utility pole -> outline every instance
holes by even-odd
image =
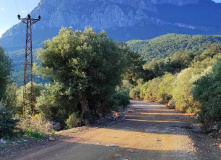
[[[41,18],[39,14],[38,19],[32,19],[29,13],[27,16],[27,18],[21,18],[20,15],[17,16],[19,20],[26,24],[26,41],[25,54],[24,73],[24,79],[23,98],[23,117],[25,117],[26,108],[29,107],[31,107],[31,115],[34,115],[34,95],[33,76],[33,63],[32,44],[32,25],[39,21],[40,21]],[[30,87],[26,85],[30,82],[31,83]],[[29,98],[28,94],[31,94],[31,98],[29,100]]]

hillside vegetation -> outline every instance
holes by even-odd
[[[35,107],[35,116],[31,115],[31,107],[23,108],[23,86],[18,86],[12,82],[10,78],[13,67],[10,59],[6,54],[2,47],[0,47],[0,71],[1,75],[0,80],[0,132],[1,130],[0,138],[12,137],[15,130],[19,135],[23,134],[42,137],[42,133],[54,133],[51,122],[59,123],[61,127],[57,130],[95,123],[101,118],[110,117],[114,117],[113,112],[123,108],[129,103],[129,98],[150,101],[160,101],[168,104],[168,107],[184,112],[195,113],[205,126],[206,130],[210,130],[211,126],[216,125],[221,129],[221,82],[220,78],[221,58],[221,36],[196,36],[169,34],[155,38],[151,40],[139,41],[131,41],[126,44],[114,41],[108,37],[105,31],[97,33],[91,28],[87,28],[83,31],[73,31],[71,27],[68,29],[62,27],[57,36],[44,42],[43,48],[38,50],[36,55],[38,65],[34,66],[36,74],[41,77],[49,79],[41,84],[34,83]],[[22,64],[19,58],[21,53],[13,53],[17,59],[17,64],[15,72],[19,72],[19,68],[21,69]],[[26,96],[30,99],[31,95],[29,91]],[[30,88],[30,83],[25,87]],[[16,127],[18,120],[20,121]],[[129,47],[133,48],[133,51]]]
[[[204,50],[209,46],[214,43],[221,42],[221,36],[211,36],[195,35],[195,36],[179,34],[168,34],[160,36],[150,40],[136,40],[128,41],[127,44],[132,50],[136,50],[142,57],[146,62],[150,62],[153,59],[163,59],[167,57],[171,57],[175,52],[182,52],[186,51],[194,53],[203,51]]]
[[[156,58],[146,62],[143,66],[146,79],[138,79],[136,84],[130,92],[131,99],[142,99],[148,101],[159,101],[168,103],[168,107],[177,109],[183,112],[194,113],[198,115],[200,120],[204,123],[206,129],[209,130],[211,126],[216,124],[221,129],[221,98],[220,100],[221,92],[220,88],[221,82],[220,78],[221,46],[221,42],[218,43],[220,36],[191,36],[170,34],[165,36],[159,37],[153,40],[145,41],[146,45],[142,43],[141,48],[137,47],[140,45],[135,45],[141,53],[143,57],[153,54],[154,52],[149,50],[154,46],[159,48],[155,49],[159,54]],[[149,51],[146,55],[143,49],[144,48]],[[189,42],[184,40],[189,38]],[[138,44],[143,41],[137,41]]]

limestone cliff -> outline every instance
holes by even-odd
[[[41,0],[38,6],[30,13],[32,17],[36,17],[40,13],[42,18],[40,22],[36,23],[33,27],[33,34],[34,46],[38,47],[41,46],[42,41],[51,38],[57,34],[59,29],[63,26],[66,27],[72,26],[73,28],[82,30],[86,27],[91,27],[97,31],[106,30],[109,36],[120,41],[126,41],[132,39],[145,39],[154,37],[160,35],[160,34],[171,33],[208,34],[207,33],[217,34],[218,32],[214,30],[217,24],[216,18],[210,19],[208,17],[208,24],[205,24],[205,20],[207,15],[216,17],[220,15],[221,7],[212,3],[210,0]],[[19,23],[7,31],[0,40],[0,42],[6,49],[11,50],[17,49],[23,47],[23,43],[25,35],[25,24]],[[208,2],[209,5],[201,5],[201,1]],[[206,15],[205,12],[207,13],[205,7],[208,7],[208,14]],[[189,12],[188,7],[192,10]],[[200,15],[201,11],[204,16]],[[218,9],[219,13],[216,12]]]

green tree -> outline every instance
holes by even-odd
[[[9,60],[8,56],[6,56],[2,47],[0,45],[0,102],[3,97],[5,93],[7,87],[7,83],[9,82],[12,69],[12,67],[10,59]]]
[[[6,107],[6,105],[1,102],[0,103],[0,138],[5,137],[3,138],[8,138],[13,136],[14,135],[14,131],[16,124],[19,121],[17,120],[13,119],[13,115],[12,111],[9,111]]]
[[[115,91],[115,87],[121,83],[121,76],[125,68],[125,60],[124,49],[117,43],[107,37],[105,32],[103,31],[97,34],[90,28],[84,30],[84,32],[78,31],[73,32],[71,27],[68,29],[62,28],[57,36],[50,40],[44,42],[43,49],[39,51],[38,58],[40,59],[41,71],[44,75],[50,78],[51,85],[58,83],[60,87],[59,93],[63,100],[67,100],[64,105],[68,103],[74,108],[78,108],[80,105],[81,113],[81,120],[87,113],[94,114],[104,108],[105,108],[108,100]],[[76,103],[69,103],[73,100]],[[62,108],[66,107],[60,106]]]
[[[125,50],[125,54],[127,65],[127,69],[125,73],[124,74],[124,79],[129,81],[134,87],[137,85],[137,80],[141,78],[144,79],[146,78],[145,71],[143,68],[143,66],[145,63],[139,54],[135,51],[132,51],[132,53],[128,47],[126,47]]]

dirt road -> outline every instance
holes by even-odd
[[[106,127],[90,128],[82,132],[74,133],[61,132],[60,134],[66,137],[58,141],[49,143],[43,146],[31,147],[27,150],[12,154],[1,159],[32,160],[202,160],[206,159],[213,160],[220,160],[221,152],[220,147],[211,145],[216,141],[206,135],[192,132],[190,125],[185,122],[184,123],[185,115],[168,109],[163,105],[156,103],[151,103],[136,101],[132,101],[131,106],[132,109],[123,121],[115,123]]]

